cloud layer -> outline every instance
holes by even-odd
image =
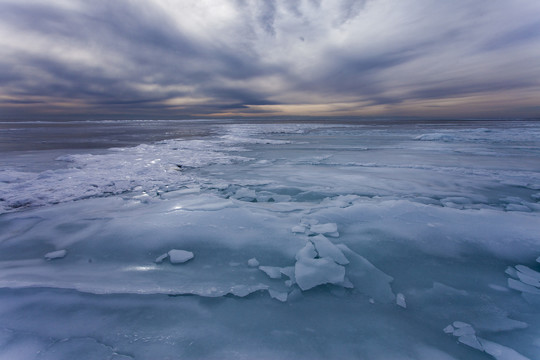
[[[536,0],[458,0],[445,2],[429,0],[317,0],[232,0],[228,1],[120,0],[111,1],[53,0],[0,0],[0,119],[63,118],[173,118],[259,116],[422,116],[447,117],[538,117],[540,109],[540,3]]]

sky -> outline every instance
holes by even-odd
[[[423,117],[448,118],[540,118],[540,1],[535,0],[233,0],[0,0],[0,120],[69,119],[149,119],[295,117]]]

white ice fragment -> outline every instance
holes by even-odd
[[[536,260],[539,264],[540,262],[540,255]]]
[[[522,355],[514,350],[510,348],[491,341],[486,340],[482,338],[476,338],[481,344],[485,352],[492,356],[497,360],[530,360],[530,359]]]
[[[375,304],[375,300],[372,298],[370,298],[369,301],[370,304]]]
[[[288,294],[285,292],[280,292],[272,289],[268,289],[269,295],[273,298],[282,302],[286,302],[287,300]]]
[[[252,258],[248,260],[248,266],[253,267],[257,267],[259,266],[259,262],[256,258]]]
[[[161,263],[170,255],[167,253],[165,253],[159,256],[155,259],[155,263]]]
[[[54,259],[58,259],[62,258],[66,256],[67,252],[65,249],[61,249],[63,250],[59,250],[51,252],[50,252],[44,255],[44,258],[49,261]]]
[[[349,264],[348,260],[340,249],[330,241],[323,235],[318,235],[309,239],[315,246],[317,252],[321,258],[327,257],[333,259],[337,263],[341,265]]]
[[[335,223],[327,223],[325,224],[315,224],[310,226],[310,230],[315,233],[319,234],[323,234],[336,233],[337,231],[337,224]]]
[[[449,325],[443,329],[444,332],[448,334],[452,334],[454,331],[455,330],[453,326],[451,325]]]
[[[485,349],[483,347],[480,343],[477,338],[474,334],[468,334],[458,337],[458,341],[466,345],[476,349],[482,351]]]
[[[281,277],[281,269],[280,267],[268,266],[259,266],[259,270],[260,270],[266,273],[270,278],[275,279],[280,279]]]
[[[301,225],[297,225],[297,226],[292,227],[291,231],[294,233],[304,233],[306,229],[305,227]]]
[[[407,308],[406,303],[404,295],[402,293],[398,293],[396,297],[396,304],[399,306],[403,308]]]
[[[301,258],[295,265],[295,272],[296,282],[303,291],[310,289],[316,286],[328,283],[337,284],[344,282],[345,271],[344,267],[335,263],[332,259],[328,258],[313,259],[307,258]]]
[[[311,242],[307,242],[305,246],[297,252],[295,256],[296,260],[307,259],[314,259],[317,255],[317,253],[314,246]]]
[[[183,250],[182,250],[173,249],[168,252],[170,262],[173,264],[185,263],[186,262],[194,257],[194,254],[191,252]]]

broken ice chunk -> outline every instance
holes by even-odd
[[[294,266],[291,266],[287,267],[282,267],[280,270],[281,274],[285,275],[285,276],[289,277],[290,280],[285,281],[285,284],[289,287],[295,284],[296,283],[295,278],[295,272],[294,274],[295,269]]]
[[[186,262],[194,257],[194,254],[191,252],[183,250],[182,250],[173,249],[168,252],[170,262],[173,264],[185,263]]]
[[[366,259],[350,249],[346,245],[340,244],[335,245],[340,249],[350,262],[347,266],[347,276],[354,285],[355,288],[362,293],[375,299],[376,301],[384,303],[390,303],[395,300],[395,296],[390,286],[390,282],[394,279],[377,268]]]
[[[512,277],[517,278],[517,271],[512,267],[507,267],[507,269],[505,271],[506,274]]]
[[[465,334],[467,335],[459,336],[458,341],[466,345],[481,351],[485,351],[483,347],[478,340],[478,338],[473,334]]]
[[[481,344],[484,351],[498,360],[530,360],[528,358],[515,351],[515,350],[510,348],[491,341],[486,340],[482,338],[476,338]]]
[[[270,278],[275,279],[280,279],[281,277],[281,269],[280,267],[266,266],[259,266],[259,270],[260,270],[266,273]]]
[[[539,264],[540,262],[540,255],[536,260]]]
[[[315,246],[316,250],[321,258],[327,257],[333,259],[337,263],[341,265],[345,265],[349,263],[348,259],[344,256],[343,252],[335,245],[331,242],[323,235],[318,235],[309,239]]]
[[[337,224],[335,223],[327,223],[325,224],[317,224],[311,225],[310,230],[315,233],[320,234],[325,234],[336,233],[337,231]]]
[[[51,252],[50,252],[44,255],[44,258],[49,261],[54,259],[58,259],[62,258],[66,256],[67,252],[65,249],[61,249],[63,250],[59,250]]]
[[[455,330],[453,326],[451,325],[449,325],[443,329],[444,332],[448,334],[452,334],[454,331]]]
[[[259,262],[256,258],[252,258],[248,260],[248,266],[253,267],[257,267],[259,266]]]
[[[311,242],[307,242],[305,246],[297,252],[295,256],[296,260],[307,259],[312,259],[316,257],[317,253],[314,246]]]
[[[474,328],[470,325],[465,325],[467,326],[460,327],[456,329],[453,333],[454,336],[459,336],[475,334],[475,332]]]
[[[403,308],[407,308],[406,303],[404,295],[402,293],[398,293],[396,297],[396,304],[399,306]]]
[[[454,327],[458,328],[471,327],[471,325],[467,323],[459,321],[454,321],[453,324]]]
[[[537,287],[540,287],[540,273],[526,266],[522,265],[517,265],[514,267],[518,270],[517,275],[520,281],[526,284]]]
[[[519,291],[523,293],[527,293],[540,295],[540,289],[530,285],[528,285],[520,281],[513,279],[509,278],[508,281],[508,286],[513,289]]]
[[[270,297],[276,299],[282,302],[286,302],[288,294],[285,292],[280,292],[275,290],[269,289],[268,290]]]
[[[167,253],[165,253],[159,256],[155,259],[155,263],[161,263],[170,255]]]
[[[313,259],[307,258],[301,258],[295,265],[295,273],[296,281],[300,288],[304,291],[320,285],[329,283],[334,284],[338,284],[344,282],[345,272],[345,268],[342,266],[337,264],[330,258]]]

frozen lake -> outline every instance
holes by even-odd
[[[38,123],[1,123],[0,132],[0,359],[474,359],[540,359],[540,122],[511,121],[379,122],[280,122],[250,123],[217,121]]]

